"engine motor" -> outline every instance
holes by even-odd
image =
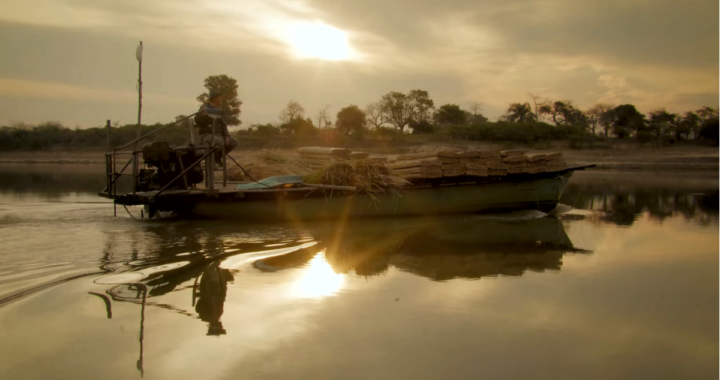
[[[184,147],[172,147],[166,142],[158,141],[150,143],[144,145],[142,149],[142,156],[145,164],[151,168],[140,169],[137,180],[137,190],[141,191],[158,190],[168,184],[185,170],[203,156],[197,152],[192,144]],[[202,169],[199,164],[189,170],[185,175],[185,181],[182,177],[175,180],[168,189],[183,189],[194,184],[202,182],[204,178]]]

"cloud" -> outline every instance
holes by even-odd
[[[160,0],[147,3],[88,0],[28,0],[5,6],[0,16],[0,36],[14,54],[0,57],[0,77],[132,92],[134,77],[132,52],[139,39],[145,41],[149,67],[162,61],[162,68],[148,68],[148,79],[157,91],[171,97],[194,98],[206,75],[225,74],[238,78],[245,102],[244,116],[255,122],[275,121],[275,114],[290,99],[298,100],[311,110],[328,104],[365,104],[392,90],[427,89],[437,104],[483,102],[488,117],[500,116],[509,102],[528,101],[527,91],[552,99],[570,99],[582,108],[600,100],[635,104],[640,108],[697,108],[709,100],[717,104],[718,63],[717,2],[700,0],[679,3],[668,0],[617,1],[521,0],[516,2],[455,0],[444,2],[417,0],[342,2],[323,0],[252,0],[238,1]],[[298,58],[284,33],[288,25],[300,22],[321,22],[346,32],[355,61],[328,62]],[[59,63],[53,66],[47,56]]]
[[[62,99],[66,100],[71,99],[90,102],[136,103],[138,99],[138,94],[134,92],[111,90],[78,86],[68,84],[0,78],[0,97],[27,98]],[[143,98],[151,102],[161,104],[170,104],[195,105],[192,100],[151,93],[143,93]]]

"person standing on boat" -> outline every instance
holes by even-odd
[[[222,106],[223,93],[217,90],[210,91],[208,101],[201,106],[198,114],[194,117],[194,121],[199,130],[200,141],[209,145],[214,141],[214,145],[220,147],[224,146],[226,155],[238,146],[238,140],[229,135],[228,128],[226,124],[222,118],[216,119],[215,132],[213,136],[213,120],[205,111],[206,108],[211,108],[220,109]],[[218,151],[215,155],[216,162],[219,163],[222,159],[222,152]]]

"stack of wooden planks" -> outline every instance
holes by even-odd
[[[433,152],[399,155],[394,162],[387,165],[393,174],[405,179],[432,179],[450,177],[469,176],[476,177],[503,176],[515,174],[534,174],[561,170],[565,168],[565,163],[561,153],[528,154],[527,150],[517,149],[516,150],[492,151],[471,150],[458,152],[448,151]]]
[[[327,165],[332,162],[339,161],[346,161],[364,159],[371,159],[380,162],[385,162],[386,158],[370,158],[369,153],[361,152],[354,152],[349,149],[343,148],[321,147],[302,147],[297,149],[301,160],[314,169],[319,169]]]

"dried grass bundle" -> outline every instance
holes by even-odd
[[[286,175],[305,175],[313,172],[312,168],[306,164],[292,156],[284,154],[280,152],[271,150],[263,150],[258,152],[249,152],[236,159],[254,180],[259,180],[268,177]],[[228,180],[235,181],[240,181],[249,180],[242,170],[235,165],[232,161],[228,159],[227,167],[228,175]]]
[[[401,188],[409,183],[401,178],[392,175],[384,163],[367,158],[351,161],[335,161],[328,164],[323,167],[317,172],[309,175],[304,178],[305,183],[309,183],[355,187],[358,192],[371,193],[380,193],[395,190]]]

